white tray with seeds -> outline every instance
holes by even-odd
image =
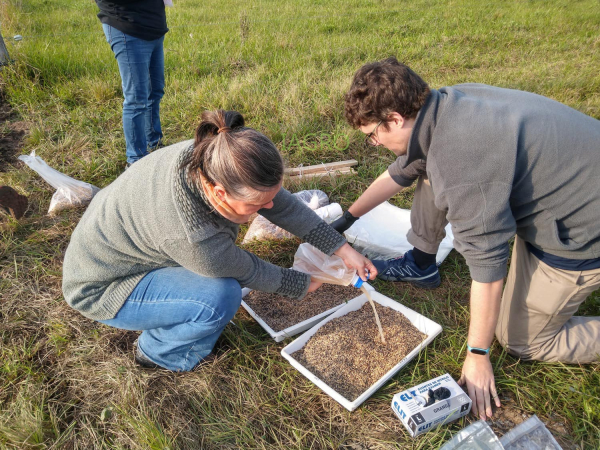
[[[353,401],[347,399],[319,378],[294,358],[293,353],[303,348],[304,346],[319,329],[331,320],[341,317],[353,311],[359,310],[368,300],[364,294],[351,300],[347,303],[282,349],[281,354],[291,365],[336,401],[350,411],[354,410],[372,395],[403,367],[407,364],[442,331],[442,327],[435,322],[374,290],[370,290],[373,301],[382,306],[388,307],[401,313],[422,333],[427,337],[386,373]]]
[[[345,302],[321,313],[296,324],[279,331],[274,331],[243,299],[247,294],[251,292],[251,289],[247,288],[242,288],[242,306],[276,342],[282,342],[285,338],[294,336],[309,329],[326,317],[330,315],[345,305]]]

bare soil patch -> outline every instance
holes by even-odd
[[[9,105],[4,101],[2,93],[0,91],[0,172],[6,172],[10,165],[15,165],[17,156],[21,153],[22,144],[26,131],[28,127],[25,121],[15,121],[15,115]]]
[[[367,303],[360,309],[330,321],[320,328],[302,348],[293,354],[295,359],[335,390],[349,400],[353,401],[397,364],[426,338],[404,315],[388,307],[376,305],[386,339],[386,344],[382,344],[371,306]]]
[[[244,297],[244,300],[256,314],[270,326],[273,330],[277,332],[290,327],[361,295],[355,287],[325,284],[316,291],[308,294],[302,300],[297,300],[271,293],[253,291]]]
[[[503,407],[499,408],[493,407],[493,417],[487,421],[490,426],[497,436],[501,437],[509,431],[528,419],[533,415],[526,412],[518,406],[514,399],[509,395],[499,395]],[[574,450],[578,448],[568,437],[570,433],[566,426],[564,419],[558,416],[551,415],[549,418],[539,417],[564,450]]]

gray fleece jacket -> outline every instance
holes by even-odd
[[[99,320],[107,320],[113,318],[137,284],[148,272],[161,267],[180,266],[207,277],[230,277],[238,280],[241,286],[302,299],[308,289],[310,277],[306,274],[270,264],[234,245],[240,226],[224,218],[205,203],[201,194],[179,167],[186,153],[191,150],[192,141],[186,141],[156,151],[137,162],[110,185],[99,192],[94,198],[73,233],[65,255],[63,269],[63,293],[68,304],[88,318]],[[258,211],[267,219],[330,255],[345,243],[345,239],[288,191],[281,189],[274,199],[274,208]]]
[[[454,234],[456,249],[465,257],[473,279],[480,282],[492,282],[505,277],[509,248],[508,241],[515,234],[546,253],[570,259],[594,259],[600,257],[600,181],[600,121],[550,99],[531,93],[476,84],[464,84],[432,91],[416,119],[406,155],[398,158],[389,168],[389,173],[398,184],[405,186],[413,182],[422,160],[426,160],[426,171],[434,193],[436,207],[446,212]]]

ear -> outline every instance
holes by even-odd
[[[388,115],[388,125],[400,128],[404,127],[405,121],[404,117],[400,114],[396,112],[393,112]]]
[[[217,183],[216,183],[214,187],[214,193],[217,198],[222,201],[226,202],[227,196],[227,194],[223,186]]]

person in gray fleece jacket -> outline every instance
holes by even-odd
[[[241,304],[241,286],[300,299],[321,285],[306,274],[271,264],[234,245],[240,226],[256,212],[329,255],[336,253],[365,280],[365,273],[377,274],[376,269],[370,261],[352,249],[342,236],[319,218],[311,209],[282,187],[284,165],[278,150],[265,135],[244,126],[244,118],[237,111],[204,112],[194,141],[185,141],[156,151],[139,161],[95,196],[73,233],[65,255],[63,269],[63,291],[66,302],[86,317],[121,329],[144,330],[137,341],[135,361],[145,367],[160,367],[175,371],[188,371],[210,358],[217,339]]]
[[[411,69],[393,58],[363,66],[357,71],[346,98],[345,113],[350,124],[366,134],[367,143],[386,147],[399,157],[332,226],[342,233],[365,213],[418,180],[411,211],[411,229],[407,237],[415,248],[401,257],[387,261],[373,261],[382,280],[409,282],[423,288],[436,288],[441,282],[434,258],[449,221],[454,235],[454,246],[465,258],[471,274],[471,318],[461,379],[473,401],[473,411],[483,419],[492,415],[492,400],[500,408],[489,352],[494,334],[508,352],[524,360],[558,361],[575,364],[597,362],[600,356],[600,317],[573,316],[579,306],[600,284],[600,183],[594,181],[600,171],[600,122],[560,103],[532,93],[470,83],[433,90]],[[515,237],[509,274],[503,291],[510,250],[510,240]]]

